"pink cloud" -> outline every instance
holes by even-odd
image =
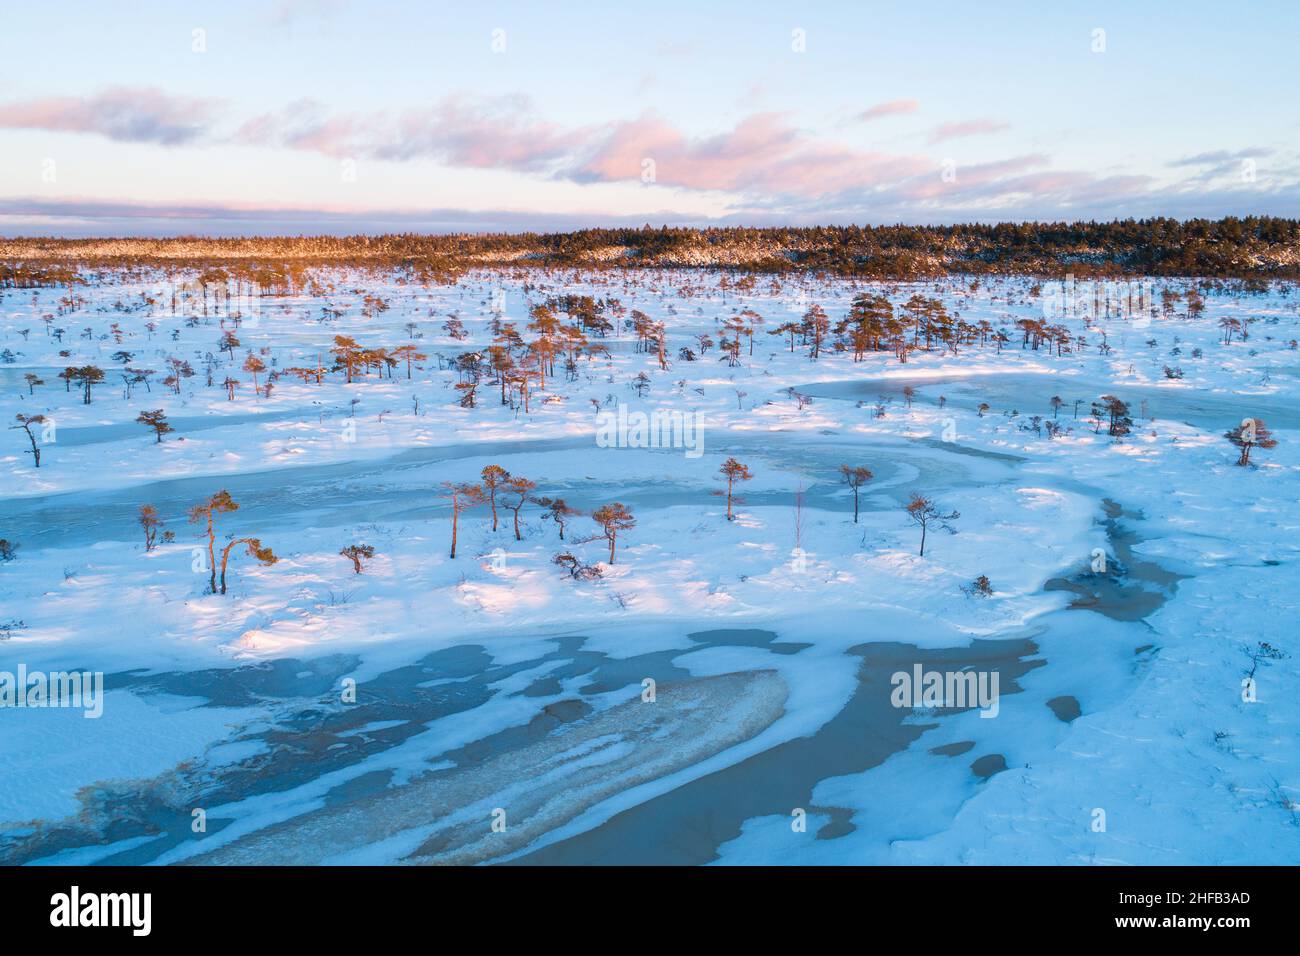
[[[88,97],[50,97],[0,104],[0,127],[97,134],[115,140],[129,142],[150,142],[166,145],[177,145],[193,141],[204,134],[219,105],[215,100],[172,96],[154,87],[112,87]]]
[[[941,176],[937,167],[931,170],[929,175],[919,177],[901,185],[897,190],[898,199],[923,200],[944,196],[953,196],[978,190],[991,184],[1002,182],[1008,177],[1048,163],[1050,158],[1042,154],[1030,154],[993,162],[954,167],[954,179],[947,181]]]
[[[492,99],[472,98],[461,99],[447,98],[431,109],[405,113],[398,121],[395,138],[375,151],[377,158],[401,160],[423,156],[437,156],[449,164],[477,168],[502,167],[527,171],[538,171],[573,153],[589,139],[590,131],[582,128],[568,129],[531,117],[529,103],[525,97],[500,97]]]
[[[605,141],[569,175],[578,181],[634,181],[641,176],[643,160],[653,160],[657,183],[689,189],[756,192],[813,196],[851,188],[870,187],[897,177],[915,174],[928,165],[925,159],[861,152],[842,147],[810,143],[802,133],[784,124],[776,113],[760,113],[741,120],[731,131],[692,139],[658,117],[648,116],[616,125]]]
[[[233,136],[236,143],[315,151],[329,156],[399,161],[429,159],[456,166],[541,171],[577,150],[588,139],[589,131],[581,129],[568,130],[530,117],[527,98],[515,96],[491,98],[447,98],[431,107],[395,114],[347,114],[329,117],[315,101],[302,101],[245,122]]]
[[[322,104],[309,99],[294,102],[279,110],[257,116],[243,123],[234,133],[231,141],[240,145],[269,146],[317,152],[332,156],[356,156],[362,144],[373,138],[378,130],[374,121],[357,116],[328,116]]]
[[[1003,131],[1010,128],[1007,123],[990,119],[975,119],[975,120],[951,122],[941,124],[932,131],[929,142],[935,144],[957,138],[982,135]]]
[[[898,99],[881,103],[871,107],[856,117],[860,121],[868,121],[892,115],[916,112],[919,108],[919,104],[916,100],[908,99]]]
[[[1032,170],[1048,164],[1050,158],[1041,154],[1031,154],[990,163],[955,167],[955,178],[946,180],[936,172],[912,179],[884,192],[880,198],[901,205],[931,206],[941,203],[951,209],[964,208],[976,209],[999,203],[1047,203],[1063,211],[1082,204],[1115,203],[1149,194],[1154,182],[1151,176],[1139,175],[1099,177],[1090,172],[1075,170]]]
[[[234,142],[313,151],[332,156],[398,161],[429,159],[453,166],[531,172],[582,182],[640,182],[646,159],[655,162],[656,182],[688,189],[816,196],[846,189],[868,187],[916,174],[932,165],[920,157],[893,156],[811,141],[804,133],[785,124],[777,114],[761,113],[744,118],[730,130],[702,137],[691,137],[661,118],[649,115],[633,120],[595,126],[567,128],[534,117],[526,97],[450,97],[431,107],[397,114],[328,116],[318,104],[307,100],[247,121],[235,134]]]
[[[766,212],[830,209],[849,217],[887,209],[981,210],[1016,207],[1073,209],[1124,205],[1131,209],[1156,189],[1152,177],[1050,169],[1050,158],[1038,153],[956,167],[956,177],[944,177],[936,157],[867,150],[817,138],[791,124],[784,114],[761,112],[743,117],[730,128],[695,136],[657,115],[584,126],[561,125],[537,116],[526,96],[450,96],[428,106],[400,111],[332,113],[321,103],[305,99],[251,118],[231,132],[218,133],[212,125],[218,101],[173,97],[157,89],[117,87],[86,97],[53,97],[0,104],[0,127],[88,133],[122,141],[167,144],[240,144],[395,162],[425,159],[452,167],[505,170],[578,183],[638,183],[650,159],[658,185],[728,194],[732,209]],[[1008,129],[1006,122],[979,119],[942,124],[931,132],[931,143]],[[915,111],[915,101],[897,100],[871,106],[860,118],[872,118]],[[1219,162],[1230,154],[1206,153],[1185,163],[1194,168]],[[1190,190],[1199,177],[1175,187]]]

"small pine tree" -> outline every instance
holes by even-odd
[[[20,429],[25,431],[31,445],[31,449],[29,453],[33,455],[35,468],[40,468],[41,451],[36,438],[32,431],[32,426],[41,424],[46,421],[44,415],[36,415],[30,416],[19,412],[15,417],[18,424],[9,427],[14,430]]]
[[[445,482],[441,495],[451,503],[452,517],[450,559],[455,559],[456,555],[458,532],[458,521],[460,512],[465,509],[483,503],[485,496],[484,489],[479,485],[467,483],[459,483]]]
[[[521,541],[520,512],[525,503],[531,500],[529,496],[537,487],[535,482],[520,476],[510,476],[501,487],[505,496],[502,505],[513,513],[513,524],[517,542]]]
[[[533,499],[533,503],[544,509],[542,520],[551,520],[555,522],[559,531],[560,540],[564,540],[566,523],[574,517],[580,516],[581,512],[568,506],[564,499],[558,498],[541,497]]]
[[[1128,404],[1113,395],[1105,395],[1097,402],[1093,403],[1092,414],[1095,420],[1099,422],[1104,421],[1108,422],[1108,434],[1114,437],[1122,437],[1129,434],[1133,425]]]
[[[210,593],[217,593],[215,545],[215,514],[236,511],[239,506],[233,500],[228,491],[222,490],[212,496],[205,502],[190,509],[189,518],[191,523],[205,524],[205,531],[207,539],[208,563],[210,575]]]
[[[259,358],[250,352],[246,358],[242,366],[243,370],[250,373],[252,376],[255,394],[259,394],[261,390],[258,381],[258,375],[266,370],[266,364]]]
[[[602,577],[602,572],[599,567],[585,564],[572,553],[566,552],[554,556],[553,563],[564,568],[573,580],[595,580]]]
[[[960,514],[956,510],[943,514],[932,500],[918,493],[913,493],[905,509],[909,517],[921,530],[920,557],[924,557],[927,532],[932,525],[952,533],[956,531],[947,523],[959,518]]]
[[[1277,446],[1277,441],[1261,419],[1248,418],[1243,421],[1241,425],[1226,432],[1224,437],[1240,450],[1236,465],[1244,467],[1250,465],[1250,456],[1253,448],[1270,449]]]
[[[733,494],[734,484],[738,481],[747,481],[752,479],[753,475],[749,468],[730,456],[720,467],[720,473],[727,483],[726,495],[727,499],[727,508],[726,517],[728,521],[734,520],[733,511]]]
[[[361,574],[363,570],[363,560],[373,558],[376,550],[371,546],[363,544],[352,544],[340,550],[339,554],[347,558],[352,562],[355,574]]]
[[[136,422],[145,425],[154,429],[156,436],[156,443],[161,443],[163,435],[174,431],[173,427],[166,421],[166,416],[162,408],[149,411],[143,411],[136,417]]]
[[[603,506],[592,513],[592,518],[601,528],[609,548],[609,562],[612,566],[615,562],[615,553],[617,536],[619,532],[629,530],[635,527],[636,521],[631,512],[626,506],[619,502],[616,502]]]
[[[492,532],[498,531],[497,495],[498,490],[510,477],[510,473],[499,465],[491,464],[484,467],[481,472],[482,488],[489,503],[492,517]]]
[[[247,554],[257,559],[261,565],[274,565],[278,560],[269,547],[264,547],[258,538],[250,537],[243,537],[231,541],[223,550],[220,571],[220,585],[219,594],[227,594],[227,586],[226,582],[228,561],[232,550],[240,544],[246,545]]]
[[[854,524],[858,523],[859,517],[859,496],[860,488],[869,480],[875,476],[868,468],[859,466],[850,466],[846,464],[840,466],[842,480],[852,489],[854,501]]]
[[[138,521],[144,532],[146,552],[151,552],[156,548],[158,531],[162,527],[162,523],[154,506],[147,504],[140,506]]]

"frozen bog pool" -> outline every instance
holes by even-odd
[[[1264,387],[1255,395],[1240,391],[1209,391],[1204,388],[1173,381],[1152,385],[1120,375],[1115,381],[1091,380],[1074,375],[1047,372],[1030,374],[992,374],[970,377],[958,374],[905,375],[810,384],[798,389],[813,396],[874,402],[884,395],[899,401],[905,388],[915,388],[918,400],[937,404],[941,398],[954,407],[972,411],[984,403],[1001,410],[1015,410],[1027,416],[1053,417],[1052,396],[1059,396],[1064,403],[1056,414],[1057,419],[1086,422],[1092,404],[1106,394],[1114,394],[1130,402],[1139,423],[1172,420],[1210,430],[1231,428],[1249,416],[1262,419],[1271,427],[1293,430],[1300,426],[1300,412],[1289,400],[1279,400]]]

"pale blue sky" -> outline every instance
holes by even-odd
[[[0,33],[0,234],[71,234],[563,227],[616,222],[919,222],[1144,215],[1300,214],[1300,80],[1292,65],[1300,16],[1294,3],[1002,3],[424,3],[299,0],[277,3],[6,3]]]

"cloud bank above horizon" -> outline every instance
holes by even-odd
[[[240,3],[197,17],[147,3],[127,18],[82,8],[59,48],[64,68],[23,69],[44,57],[40,32],[50,18],[19,10],[0,50],[0,234],[67,236],[416,231],[524,231],[604,225],[778,225],[1300,214],[1299,124],[1269,111],[1300,83],[1258,53],[1276,33],[1263,16],[1226,32],[1216,8],[1188,9],[1174,26],[1145,13],[1102,4],[1086,18],[1028,7],[1000,24],[945,4],[917,31],[901,9],[870,17],[847,3],[814,12],[760,4],[744,20],[667,3],[648,22],[618,11],[568,6],[545,17],[534,7],[509,4],[451,26],[416,4],[367,9],[336,0],[285,3],[271,12]],[[1191,69],[1185,59],[1200,30],[1215,33],[1215,63]],[[1251,76],[1234,76],[1232,51],[1253,56]],[[1297,16],[1280,4],[1270,12],[1292,22]],[[443,38],[434,57],[419,40]]]

